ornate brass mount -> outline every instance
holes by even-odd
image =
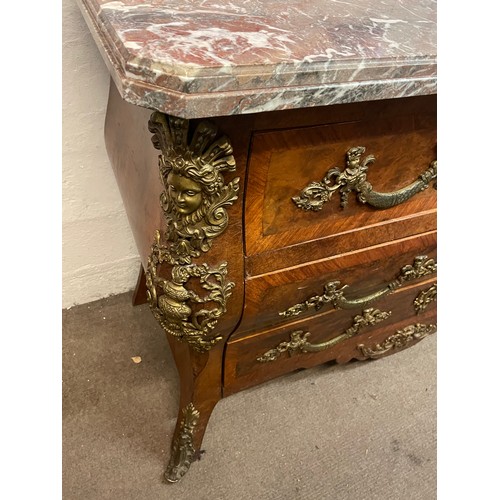
[[[349,309],[362,307],[381,297],[394,291],[405,283],[436,272],[437,266],[434,260],[424,255],[415,257],[413,264],[404,266],[396,278],[377,291],[367,296],[355,299],[347,299],[344,295],[344,291],[349,285],[340,286],[340,281],[335,281],[327,282],[324,286],[324,291],[322,295],[316,295],[279,313],[280,316],[288,317],[297,316],[311,309],[318,310],[322,308],[325,304],[331,304],[333,309]]]
[[[152,141],[155,147],[160,150],[159,161],[160,176],[164,186],[160,201],[166,223],[165,232],[156,231],[146,273],[146,284],[148,288],[148,300],[154,315],[166,332],[187,343],[200,353],[209,349],[222,338],[212,333],[219,319],[226,310],[226,302],[235,283],[227,282],[227,262],[222,262],[213,269],[205,263],[195,265],[192,260],[209,251],[215,238],[223,233],[229,223],[226,209],[236,201],[239,188],[238,176],[226,184],[221,172],[236,170],[232,147],[227,137],[216,138],[218,129],[208,121],[199,122],[189,140],[189,121],[154,112],[149,120],[149,129],[153,134]],[[186,286],[189,280],[197,278],[200,284],[194,288],[199,291],[200,287],[210,292],[202,298],[194,289]],[[166,279],[159,275],[171,266],[171,278]],[[208,310],[199,306],[208,302],[213,302],[216,306]]]
[[[170,460],[164,476],[167,481],[172,483],[177,482],[185,475],[195,458],[195,449],[193,443],[193,436],[200,414],[195,408],[191,402],[182,410],[183,420],[181,421],[179,433],[172,443]]]
[[[312,344],[307,340],[311,333],[300,330],[290,333],[290,341],[280,343],[277,347],[270,350],[256,359],[260,362],[266,362],[275,361],[283,353],[287,352],[291,354],[297,351],[304,353],[323,351],[337,344],[358,334],[360,330],[368,326],[376,324],[388,318],[392,312],[384,312],[377,309],[370,308],[362,311],[362,314],[354,317],[352,326],[347,329],[344,333],[322,343]]]
[[[222,172],[235,170],[235,163],[232,146],[226,136],[216,139],[217,129],[211,122],[203,121],[198,124],[190,142],[188,138],[189,121],[154,112],[149,121],[149,129],[153,133],[152,142],[162,153],[159,157],[160,176],[165,189],[161,194],[160,200],[167,225],[165,233],[170,245],[170,252],[177,264],[189,264],[192,258],[198,257],[211,248],[213,239],[221,234],[226,229],[228,222],[226,207],[231,206],[237,198],[239,187],[239,177],[225,184]]]
[[[226,302],[236,284],[226,281],[227,271],[227,263],[223,262],[216,268],[211,268],[205,263],[198,265],[194,264],[174,265],[171,272],[172,279],[168,280],[158,276],[158,271],[164,262],[172,264],[171,257],[166,246],[162,245],[160,241],[160,232],[156,231],[156,240],[149,258],[146,279],[148,301],[154,316],[167,333],[189,344],[198,352],[203,352],[209,349],[222,338],[212,333],[219,319],[226,310]],[[188,280],[198,277],[201,287],[209,292],[203,297],[187,287]],[[197,303],[203,305],[209,302],[215,303],[215,307],[208,309],[203,307],[196,310]]]
[[[418,314],[424,310],[425,310],[428,305],[433,302],[437,300],[437,282],[428,289],[420,292],[414,301],[414,305],[416,314]]]
[[[374,191],[371,185],[366,179],[369,165],[375,162],[375,156],[369,155],[362,161],[361,157],[365,152],[365,147],[358,146],[349,149],[346,155],[346,168],[342,171],[336,167],[329,170],[321,182],[313,181],[301,191],[300,195],[291,197],[295,204],[300,208],[306,211],[318,211],[322,209],[324,204],[331,199],[334,193],[339,191],[341,199],[340,205],[342,209],[347,206],[349,193],[353,191],[357,192],[357,198],[362,203],[367,203],[373,207],[381,209],[389,208],[402,203],[428,187],[429,183],[437,177],[437,160],[432,161],[428,169],[422,173],[416,181],[406,187],[390,193],[381,193]]]
[[[372,347],[367,347],[363,344],[359,344],[357,347],[361,352],[364,357],[373,358],[379,357],[393,349],[401,349],[408,346],[412,342],[416,340],[420,340],[436,332],[437,328],[436,325],[415,324],[398,331],[394,334],[390,336],[383,342]]]

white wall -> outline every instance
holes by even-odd
[[[109,84],[109,74],[74,0],[63,0],[62,57],[63,73],[62,77],[63,147],[62,163],[63,219],[62,303],[64,308],[98,299],[113,294],[124,292],[134,288],[139,268],[139,258],[104,144],[104,122]]]

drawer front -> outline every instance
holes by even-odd
[[[407,228],[400,221],[408,220],[414,234],[435,229],[436,190],[434,178],[437,170],[436,157],[436,118],[434,101],[430,100],[418,111],[401,106],[400,114],[389,113],[368,114],[351,121],[277,131],[254,133],[249,164],[245,216],[246,250],[252,275],[283,267],[280,262],[295,265],[310,259],[310,249],[320,258],[408,236]],[[309,241],[339,236],[323,247],[311,248]],[[302,244],[307,246],[307,252],[293,251],[279,255],[276,250],[286,248],[296,248]],[[258,254],[272,252],[272,258],[266,259]],[[395,102],[387,105],[398,108],[399,103]]]
[[[242,319],[238,329],[231,339],[245,337],[252,331],[258,330],[308,317],[335,309],[350,309],[367,305],[377,299],[396,290],[426,279],[435,273],[436,245],[437,234],[433,231],[425,234],[403,239],[338,256],[260,276],[247,278],[245,285],[245,306]]]
[[[300,368],[306,368],[332,360],[342,363],[355,359],[379,358],[399,351],[414,344],[423,338],[435,332],[436,328],[436,311],[437,283],[434,278],[398,291],[379,300],[371,306],[350,311],[332,311],[287,325],[257,332],[250,337],[231,341],[227,345],[225,360],[224,396]]]

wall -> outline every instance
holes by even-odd
[[[63,0],[62,5],[63,26],[62,31],[62,89],[63,136],[62,141],[62,188],[63,194],[62,207],[63,223],[62,302],[63,308],[92,301],[113,294],[124,292],[134,288],[139,268],[139,258],[105,148],[103,132],[109,82],[109,74],[96,47],[78,7],[73,0]]]

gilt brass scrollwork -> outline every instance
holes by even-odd
[[[372,358],[376,358],[394,349],[401,349],[408,346],[412,342],[416,340],[420,340],[430,335],[435,333],[437,329],[436,325],[415,324],[398,331],[394,334],[390,336],[383,342],[372,347],[367,347],[363,344],[359,344],[357,347],[364,357]]]
[[[414,301],[414,306],[416,314],[418,314],[427,308],[430,303],[437,300],[437,283],[434,283],[429,289],[421,291],[417,296]]]
[[[437,268],[435,260],[424,255],[415,257],[413,264],[404,266],[396,278],[384,286],[379,290],[369,295],[359,298],[349,299],[344,296],[344,292],[348,287],[348,285],[341,285],[340,281],[333,281],[325,283],[323,294],[313,296],[303,302],[294,305],[284,311],[278,313],[281,316],[287,317],[297,316],[312,309],[319,310],[326,304],[330,304],[333,309],[350,309],[364,306],[385,295],[391,293],[402,286],[405,283],[436,272]]]
[[[372,185],[367,180],[367,172],[369,165],[375,162],[375,158],[372,154],[367,156],[362,160],[362,156],[365,152],[365,147],[359,146],[348,149],[346,155],[346,168],[342,171],[336,167],[329,170],[320,182],[314,181],[304,188],[299,195],[292,197],[293,202],[301,209],[307,211],[320,211],[326,202],[330,200],[335,192],[340,192],[340,205],[342,209],[347,206],[349,194],[355,190],[359,202],[366,203],[375,208],[382,209],[389,208],[402,203],[428,187],[430,182],[437,177],[437,160],[432,161],[428,169],[423,172],[412,184],[393,192],[387,193],[374,192]]]
[[[301,330],[295,331],[290,334],[290,341],[282,342],[276,347],[268,351],[256,359],[260,362],[266,362],[275,361],[282,354],[286,352],[290,354],[299,351],[303,353],[320,352],[340,343],[358,334],[361,329],[376,324],[390,317],[391,313],[372,308],[363,310],[361,315],[356,315],[353,319],[353,324],[343,333],[327,341],[316,344],[309,343],[308,338],[311,332],[305,332]]]
[[[173,440],[171,450],[171,457],[165,475],[167,481],[172,483],[177,482],[185,475],[195,458],[195,449],[193,443],[193,435],[199,419],[200,413],[195,408],[193,404],[189,403],[182,411],[183,418],[180,425],[180,429],[175,439]]]
[[[155,112],[150,118],[149,125],[154,146],[161,151],[159,158],[159,170],[164,189],[159,198],[166,223],[165,232],[156,231],[146,272],[146,283],[148,290],[148,301],[155,317],[166,332],[187,343],[200,353],[206,351],[222,338],[212,333],[220,317],[226,310],[227,299],[235,285],[227,280],[227,263],[223,262],[212,268],[205,263],[196,264],[192,261],[210,250],[214,239],[223,233],[228,224],[227,207],[231,206],[237,198],[239,187],[239,177],[234,178],[226,184],[222,172],[236,170],[232,147],[227,137],[217,137],[217,128],[208,121],[199,122],[189,140],[189,121]],[[161,276],[169,267],[171,276],[167,279]],[[204,297],[195,291],[201,288],[208,292]],[[194,279],[199,283],[194,286],[187,286]],[[211,308],[202,307],[208,303],[212,304]]]
[[[225,184],[222,172],[235,170],[233,150],[228,138],[224,136],[217,139],[217,128],[212,123],[205,121],[198,124],[190,142],[188,135],[190,121],[156,112],[150,117],[149,128],[153,134],[152,142],[162,153],[159,157],[160,176],[165,189],[159,197],[167,225],[166,233],[170,248],[169,251],[177,264],[189,264],[192,258],[198,257],[211,248],[213,239],[220,235],[226,228],[229,220],[226,208],[235,202],[239,189],[239,178],[237,177]]]
[[[199,352],[203,352],[209,349],[222,338],[213,333],[218,320],[226,310],[227,299],[231,296],[231,290],[235,287],[234,283],[227,281],[227,265],[225,261],[215,268],[211,268],[205,263],[199,265],[193,264],[173,265],[170,280],[158,276],[158,270],[164,262],[171,264],[167,246],[161,244],[159,231],[156,231],[156,242],[152,248],[152,252],[148,260],[148,270],[146,274],[146,283],[148,290],[148,301],[153,314],[166,333],[186,342]],[[193,278],[197,278],[201,287],[208,292],[205,296],[201,296],[186,285]],[[206,303],[212,303],[214,307],[206,308]]]

